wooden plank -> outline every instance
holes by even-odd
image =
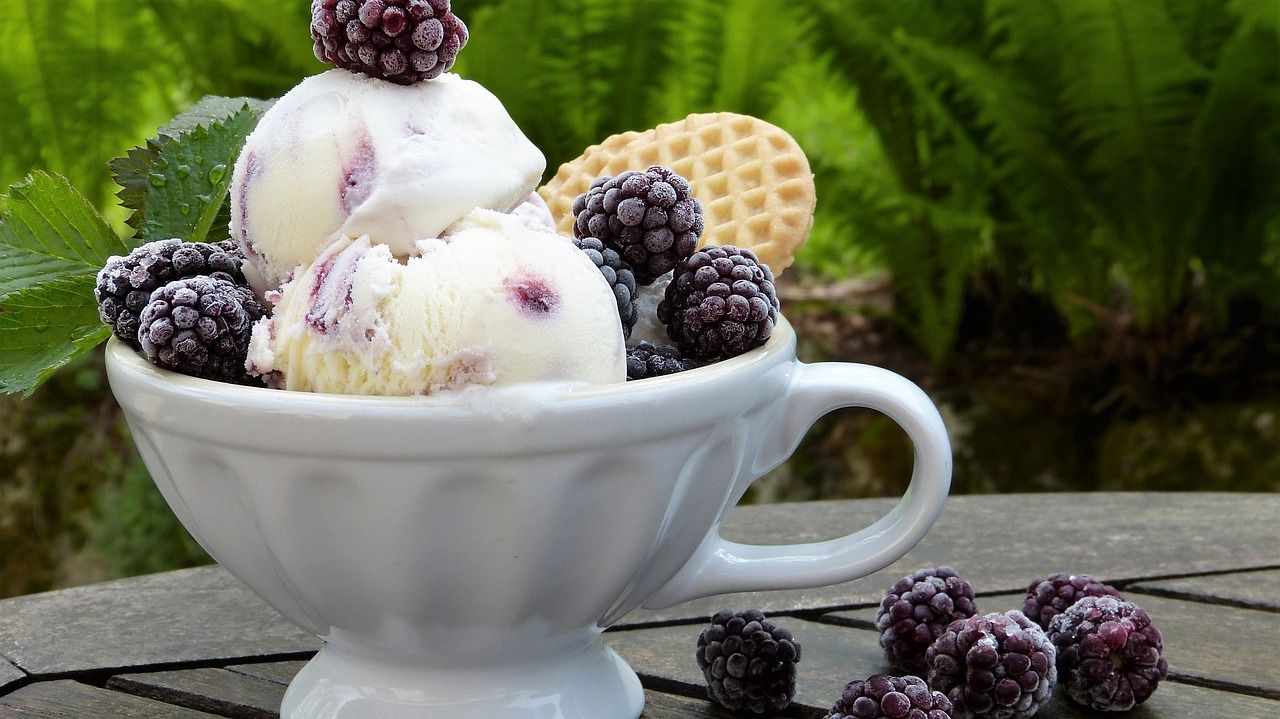
[[[285,685],[252,677],[218,668],[199,668],[195,669],[116,675],[110,679],[106,686],[111,689],[180,706],[239,719],[266,719],[278,716],[285,689]]]
[[[1275,527],[1280,525],[1280,494],[1206,493],[1082,493],[961,496],[949,498],[943,515],[916,548],[889,567],[861,580],[825,588],[785,592],[737,594],[696,600],[658,611],[635,610],[617,625],[632,627],[675,621],[701,620],[723,607],[756,607],[766,611],[836,608],[875,604],[896,579],[921,567],[947,564],[957,567],[981,593],[1021,590],[1034,578],[1052,571],[1085,572],[1119,581],[1229,569],[1249,569],[1276,566]],[[871,523],[891,507],[896,500],[871,500],[810,502],[743,507],[731,513],[723,529],[727,539],[761,543],[806,542],[829,538]],[[1043,524],[1055,526],[1069,516],[1073,537],[1089,537],[1089,541],[1043,541],[1031,528]]]
[[[821,716],[839,696],[841,689],[849,681],[892,670],[884,662],[873,631],[774,616],[778,621],[793,631],[803,646],[797,685],[797,704],[783,712],[790,715]],[[704,681],[693,656],[699,626],[676,626],[611,633],[609,641],[639,673],[646,687],[685,695],[701,702],[706,695]],[[1231,717],[1235,719],[1272,719],[1280,714],[1280,701],[1172,682],[1162,684],[1148,702],[1138,709],[1124,715],[1130,719],[1202,719],[1206,717]],[[1052,702],[1037,713],[1037,719],[1096,719],[1099,715],[1073,703],[1060,691],[1056,691]]]
[[[69,680],[34,682],[0,698],[0,715],[8,719],[211,719],[214,715],[95,687]]]
[[[274,662],[232,665],[226,667],[227,670],[247,676],[286,685],[291,682],[294,677],[305,665],[307,661],[287,661],[285,662]]]
[[[1280,612],[1280,570],[1257,571],[1139,582],[1128,587],[1129,591],[1141,592],[1174,598],[1211,602],[1247,608],[1258,609]]]
[[[27,674],[2,657],[0,657],[0,696],[11,689],[8,688],[14,687],[20,682],[27,678]]]
[[[278,719],[278,710],[287,683],[305,663],[293,661],[230,666],[225,673],[239,675],[239,680],[230,680],[207,669],[128,675],[112,678],[107,686],[187,707],[203,707],[234,719]],[[646,689],[643,719],[731,719],[732,714],[707,701]]]
[[[1280,617],[1270,612],[1129,593],[1128,598],[1143,607],[1152,617],[1162,634],[1171,677],[1179,681],[1280,699]],[[977,598],[978,609],[982,613],[1020,608],[1024,594],[1009,594]],[[825,619],[862,626],[873,626],[875,609],[830,614]]]
[[[125,669],[192,661],[228,660],[317,651],[321,641],[293,626],[220,567],[214,566],[152,575],[0,601],[0,654],[34,676],[109,669]]]

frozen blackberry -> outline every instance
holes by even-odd
[[[1019,611],[1004,612],[957,620],[950,625],[927,650],[928,683],[931,688],[944,693],[952,703],[954,718],[1021,719],[1032,716],[1050,697],[1057,678],[1054,647],[1042,629]]]
[[[1167,662],[1163,655],[1162,635],[1147,613],[1136,605],[1113,596],[1095,596],[1081,599],[1051,621],[1049,635],[1058,652],[1058,667],[1068,694],[1075,702],[1102,711],[1121,711],[1131,709],[1147,700],[1167,674]]]
[[[922,672],[926,670],[925,653],[934,640],[955,620],[975,616],[974,588],[949,566],[922,569],[913,574],[902,578],[884,595],[876,615],[876,627],[880,632],[880,644],[889,663],[906,670]]]
[[[930,690],[924,680],[916,676],[902,676],[875,675],[865,680],[853,681],[845,685],[840,698],[831,708],[824,719],[951,719],[952,703],[943,693]]]
[[[451,11],[450,0],[313,0],[311,30],[315,55],[322,61],[355,72],[405,85],[435,78],[453,67],[458,53],[467,42],[469,34],[464,23]]]
[[[730,711],[745,710],[755,713],[776,712],[789,705],[795,697],[797,664],[800,660],[801,647],[788,630],[778,626],[757,609],[734,613],[728,609],[717,612],[711,619],[711,626],[703,630],[698,637],[696,658],[707,682],[709,697]]]
[[[700,363],[695,360],[684,358],[676,347],[668,345],[656,345],[643,341],[627,351],[627,380],[637,380],[677,373],[698,367]]]
[[[1087,574],[1075,575],[1064,573],[1054,573],[1042,579],[1037,579],[1029,585],[1026,598],[1023,603],[1022,612],[1047,631],[1053,618],[1084,597],[1093,596],[1110,596],[1123,599],[1122,594],[1114,588]]]
[[[573,203],[574,237],[596,237],[617,251],[633,268],[640,285],[647,285],[674,268],[680,261],[693,253],[704,228],[703,207],[692,195],[688,181],[667,167],[655,165],[643,172],[627,171],[616,176],[598,178],[587,192],[577,197]]]
[[[624,338],[629,338],[638,316],[636,301],[636,280],[630,265],[622,259],[616,251],[605,246],[600,239],[593,237],[581,237],[573,240],[574,244],[588,256],[601,272],[614,293],[623,330]]]
[[[658,308],[659,319],[667,326],[668,333],[685,356],[707,361],[715,361],[739,355],[765,343],[770,337],[778,319],[779,304],[770,267],[759,261],[751,250],[728,246],[709,246],[699,250],[679,264]]]
[[[127,256],[111,256],[97,276],[95,293],[102,322],[112,328],[115,335],[136,350],[141,348],[138,337],[141,313],[147,305],[154,290],[175,279],[200,275],[207,275],[239,285],[246,284],[241,269],[243,256],[234,242],[204,243],[188,243],[176,238],[150,242],[135,249]]]
[[[198,276],[175,280],[154,291],[147,306],[142,310],[139,337],[143,354],[156,365],[189,375],[222,381],[242,383],[250,381],[244,368],[252,326],[265,312],[248,288],[208,276]]]

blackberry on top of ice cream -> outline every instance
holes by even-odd
[[[767,265],[759,262],[752,251],[731,246],[707,246],[695,252],[679,264],[658,308],[659,319],[666,324],[669,335],[684,355],[706,361],[717,361],[739,355],[765,343],[771,335],[778,319],[780,304],[775,290],[773,274]]]
[[[1131,709],[1147,700],[1167,674],[1167,662],[1163,655],[1163,637],[1147,613],[1138,606],[1113,596],[1083,597],[1050,623],[1049,635],[1058,652],[1057,665],[1069,696],[1076,702],[1101,711],[1121,711]]]
[[[95,291],[101,321],[110,327],[118,338],[136,350],[140,348],[139,337],[140,315],[149,302],[153,291],[173,280],[205,274],[238,285],[246,283],[241,268],[243,255],[233,242],[206,243],[184,242],[178,238],[149,242],[135,249],[127,256],[111,256],[97,276]]]
[[[575,199],[572,209],[575,220],[573,230],[575,237],[596,237],[615,250],[632,266],[641,285],[647,285],[674,268],[676,264],[693,253],[704,228],[702,205],[692,194],[688,181],[667,167],[655,165],[643,172],[627,171],[613,177],[602,177],[593,182],[589,190]]]
[[[706,679],[709,697],[730,711],[743,710],[758,714],[778,711],[790,704],[795,697],[797,664],[800,660],[800,644],[787,629],[780,627],[758,610],[748,610],[736,613],[728,609],[717,612],[711,619],[711,625],[702,631],[698,637],[696,660]]]
[[[1038,579],[1030,583],[1022,608],[1023,613],[1047,631],[1053,618],[1064,611],[1080,599],[1090,596],[1110,596],[1123,599],[1121,593],[1114,588],[1087,574],[1073,575],[1066,573],[1053,573],[1042,579]]]
[[[322,61],[355,72],[405,85],[435,78],[453,67],[458,53],[468,40],[468,32],[464,23],[451,11],[450,0],[313,0],[311,30],[315,55]]]
[[[228,382],[248,382],[245,365],[252,325],[263,316],[264,311],[249,289],[206,275],[175,280],[154,291],[140,318],[139,338],[143,355],[159,366],[189,375]]]
[[[880,632],[880,644],[888,661],[894,665],[910,671],[922,671],[926,669],[925,654],[932,642],[955,620],[975,616],[974,588],[949,566],[923,569],[900,579],[886,592],[876,613],[876,627]]]
[[[636,301],[636,292],[637,284],[631,266],[620,257],[616,251],[605,246],[602,241],[594,237],[581,237],[573,240],[574,244],[588,256],[601,272],[604,278],[608,282],[617,302],[624,338],[629,338],[638,316]]]

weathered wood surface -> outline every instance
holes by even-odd
[[[222,716],[234,719],[279,719],[278,710],[288,682],[301,667],[304,662],[282,662],[237,666],[236,670],[250,670],[252,675],[229,671],[201,669],[185,671],[127,675],[112,679],[108,686],[148,697],[165,698],[185,707],[210,697],[222,697],[217,701],[203,703]],[[695,698],[646,689],[643,719],[730,719],[734,715],[701,698]],[[794,716],[795,710],[786,713]]]
[[[0,656],[0,694],[7,688],[15,685],[26,678],[27,674]]]
[[[0,697],[0,717],[7,719],[94,719],[98,718],[131,719],[210,719],[213,715],[151,700],[98,688],[70,680],[37,682]]]
[[[1145,595],[1126,587],[1126,597],[1146,610],[1161,631],[1171,675],[1184,682],[1222,688],[1280,700],[1280,617],[1264,611]],[[1025,594],[1007,594],[977,598],[979,612],[1000,612],[1020,608]],[[846,624],[871,627],[874,623],[874,608],[826,615],[825,620]]]
[[[1280,612],[1280,570],[1255,571],[1137,582],[1129,587],[1134,590],[1173,598],[1206,601],[1248,608]],[[1272,548],[1280,558],[1280,527],[1276,527]]]
[[[0,654],[33,675],[54,674],[154,666],[181,662],[235,659],[318,650],[321,641],[290,624],[223,569],[211,567],[152,575],[0,601]]]
[[[277,716],[285,685],[218,668],[198,668],[184,670],[117,675],[106,683],[107,688],[129,693],[184,707],[227,716],[243,717],[247,719],[266,719]]]
[[[1034,578],[1055,571],[1104,572],[1110,579],[1131,580],[1234,569],[1280,567],[1280,494],[1172,493],[1085,493],[1077,494],[988,495],[951,497],[938,521],[920,543],[901,560],[866,578],[831,587],[782,593],[736,594],[697,600],[664,610],[632,612],[620,626],[706,618],[722,607],[758,607],[765,611],[816,609],[868,605],[878,602],[885,587],[919,567],[947,564],[957,567],[982,592],[1020,591]],[[743,508],[731,513],[724,529],[725,538],[759,543],[806,542],[832,537],[870,524],[894,504],[894,499],[795,503]]]
[[[692,652],[704,619],[719,607],[762,607],[796,632],[803,645],[798,704],[782,712],[787,717],[820,717],[846,681],[886,670],[871,624],[880,594],[899,577],[924,565],[953,564],[979,589],[982,612],[1018,607],[1026,583],[1053,570],[1088,572],[1117,583],[1152,613],[1165,635],[1172,675],[1146,706],[1125,716],[1139,719],[1280,717],[1280,610],[1274,606],[1280,574],[1280,495],[1172,494],[1104,494],[955,497],[934,529],[906,558],[868,578],[833,588],[709,598],[666,610],[635,612],[605,636],[642,675],[649,719],[728,719],[729,715],[709,703]],[[294,628],[220,568],[208,567],[0,601],[0,717],[231,717],[235,719],[274,717],[287,684],[321,642]],[[894,504],[890,499],[747,507],[734,513],[724,532],[730,539],[764,543],[809,541],[834,536],[873,521]],[[1061,696],[1037,716],[1053,719],[1093,717]]]

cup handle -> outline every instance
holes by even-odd
[[[733,592],[808,588],[841,583],[861,577],[887,566],[910,550],[924,535],[940,513],[950,487],[952,464],[950,444],[941,416],[927,395],[912,382],[888,370],[868,365],[845,363],[798,364],[783,411],[751,464],[752,481],[788,458],[817,418],[843,407],[866,407],[886,414],[906,431],[914,446],[914,467],[910,485],[897,505],[875,523],[845,536],[821,542],[783,545],[738,544],[721,538],[718,525],[676,575],[642,604],[647,609],[662,609],[690,599]]]

